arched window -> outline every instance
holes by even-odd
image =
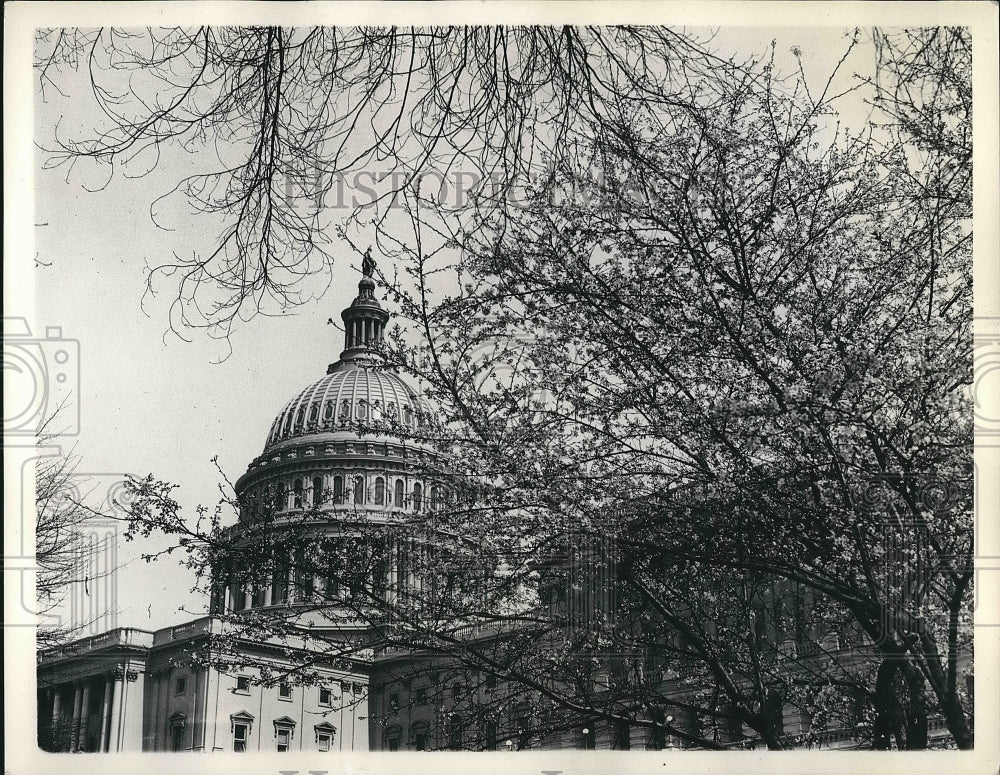
[[[363,477],[356,477],[354,480],[354,491],[353,495],[355,504],[363,504],[365,501],[365,485]]]
[[[279,562],[274,574],[272,582],[272,586],[271,605],[277,605],[288,602],[288,589],[289,573],[290,569],[287,561]]]
[[[292,420],[293,418],[290,412],[285,419],[284,426],[282,431],[282,435],[286,435],[290,432]]]
[[[304,416],[304,408],[300,406],[297,411],[295,417],[295,425],[296,429],[300,428],[303,422]]]
[[[403,422],[408,426],[412,426],[413,422],[413,413],[410,407],[406,406],[403,410]]]
[[[416,751],[424,751],[428,750],[429,725],[426,721],[417,721],[412,724],[410,728],[410,744]]]
[[[422,488],[419,483],[415,483],[412,490],[413,506],[413,511],[421,511]]]
[[[430,507],[432,511],[436,511],[440,505],[440,493],[438,485],[432,485],[430,489]]]
[[[338,420],[342,424],[346,424],[350,421],[351,417],[350,403],[347,399],[341,401],[341,406]]]
[[[310,408],[309,417],[309,424],[313,425],[317,422],[318,418],[319,410],[319,403],[313,403]]]
[[[392,751],[398,751],[400,747],[401,729],[399,726],[391,726],[385,732],[385,750]]]
[[[293,489],[293,508],[301,509],[303,505],[303,481],[300,477],[294,480]]]
[[[362,400],[358,402],[357,415],[359,419],[363,420],[367,419],[368,413],[368,406],[366,401]]]
[[[397,479],[395,483],[394,492],[394,506],[402,507],[404,503],[404,484],[402,479]]]
[[[375,481],[375,505],[385,505],[385,481],[383,477],[377,477]]]
[[[323,481],[321,477],[314,477],[312,481],[312,500],[313,506],[318,507],[322,504],[323,496]]]
[[[333,419],[334,411],[334,405],[332,401],[327,401],[325,405],[324,414],[324,420],[329,421]]]
[[[338,475],[333,477],[333,499],[335,503],[339,503],[343,501],[344,495],[344,490],[343,477]]]

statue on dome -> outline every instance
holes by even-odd
[[[372,277],[377,264],[371,255],[371,248],[369,247],[365,252],[362,265],[362,272],[365,277]]]

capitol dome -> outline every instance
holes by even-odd
[[[278,513],[291,513],[309,506],[333,512],[347,505],[373,511],[422,511],[424,488],[432,496],[436,488],[418,469],[438,457],[432,448],[419,440],[433,420],[428,405],[401,376],[386,365],[380,351],[384,328],[390,316],[374,297],[373,263],[367,256],[357,298],[341,313],[345,324],[345,347],[338,360],[329,366],[325,375],[297,393],[276,416],[267,435],[262,454],[255,458],[236,484],[237,495],[249,501],[278,497]]]
[[[397,532],[420,524],[422,514],[433,512],[447,502],[450,492],[442,474],[442,456],[421,439],[435,423],[427,405],[412,387],[387,365],[380,349],[389,315],[374,297],[373,261],[366,255],[358,296],[342,314],[345,325],[345,344],[338,360],[329,366],[325,375],[294,395],[272,422],[263,450],[234,485],[239,507],[239,523],[230,528],[236,536],[257,524],[270,524],[293,535],[296,528],[303,525],[323,536],[323,555],[333,558],[356,550],[361,537],[370,542],[365,550],[382,552],[383,564],[370,567],[372,586],[385,589],[416,584],[407,564],[428,551],[412,534]],[[331,582],[329,565],[310,573],[288,566],[275,566],[267,583],[250,584],[221,570],[211,604],[214,611],[239,611],[277,606],[313,606],[321,598],[334,620],[316,626],[346,626],[339,618],[353,616],[342,604],[350,583]]]
[[[284,407],[272,424],[265,446],[265,455],[308,437],[315,436],[335,438],[346,433],[356,435],[357,426],[396,428],[411,430],[423,424],[429,416],[428,406],[400,376],[375,364],[358,359],[333,363],[326,375],[303,390]]]

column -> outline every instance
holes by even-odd
[[[88,739],[88,729],[91,685],[88,679],[83,685],[81,702],[80,723],[78,737],[78,746],[87,749]]]
[[[109,743],[109,752],[116,752],[120,750],[121,744],[122,716],[122,701],[124,674],[124,670],[119,667],[112,674],[114,682],[112,700],[112,714],[109,732],[111,736]]]
[[[70,752],[75,752],[78,746],[80,727],[80,718],[82,693],[80,683],[75,683],[74,688],[73,713],[71,723],[70,746]]]
[[[205,744],[205,727],[206,683],[207,673],[206,669],[197,669],[195,673],[194,688],[195,695],[194,700],[194,712],[192,718],[192,750],[204,750]]]
[[[57,727],[60,721],[61,711],[61,697],[60,688],[57,684],[54,688],[54,693],[52,711],[52,724],[54,729]]]
[[[104,689],[104,696],[102,710],[102,718],[99,749],[104,752],[109,751],[109,743],[108,736],[110,724],[110,718],[112,695],[112,685],[108,675],[106,673],[103,677]]]
[[[161,750],[169,750],[169,747],[162,745],[161,731],[163,726],[162,721],[161,705],[163,700],[164,686],[169,686],[169,671],[161,670],[157,670],[154,672],[149,673],[154,682],[153,695],[154,700],[151,723],[153,728],[151,749],[154,751]]]

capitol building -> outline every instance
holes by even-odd
[[[422,396],[382,359],[382,342],[389,315],[376,298],[372,259],[366,257],[357,296],[344,312],[345,348],[323,376],[295,394],[272,422],[261,453],[234,485],[239,522],[224,530],[225,544],[212,558],[210,605],[204,616],[157,631],[118,628],[38,653],[38,743],[43,750],[97,752],[143,751],[318,752],[565,749],[662,750],[686,745],[663,730],[668,727],[705,735],[696,716],[676,719],[649,705],[630,721],[587,713],[588,704],[640,680],[680,709],[711,678],[683,668],[660,669],[650,654],[611,656],[589,676],[576,712],[505,676],[504,660],[541,644],[493,611],[488,625],[456,615],[437,619],[448,637],[457,638],[480,659],[464,663],[461,654],[394,639],[402,617],[435,600],[434,575],[447,556],[448,542],[469,541],[465,536],[426,530],[441,506],[454,497],[446,458],[432,445],[437,420]],[[549,621],[614,612],[616,583],[608,562],[602,560],[566,573],[557,564],[538,564],[536,605],[549,605]],[[784,740],[828,747],[857,747],[856,731],[848,727],[810,735],[809,719],[796,709],[778,704],[773,718]],[[761,742],[749,728],[731,717],[712,731],[717,748],[757,747]],[[850,664],[860,644],[823,634],[823,652]],[[806,640],[797,647],[799,669],[811,669]],[[931,738],[945,734],[942,722],[934,720]],[[462,573],[492,571],[465,567]]]
[[[380,349],[389,314],[376,299],[372,260],[366,259],[357,297],[342,314],[345,327],[344,350],[323,376],[297,393],[273,420],[262,451],[235,484],[240,522],[227,530],[236,547],[251,545],[266,532],[271,550],[280,545],[283,559],[250,568],[221,559],[214,568],[210,606],[206,616],[156,631],[121,627],[38,653],[39,746],[50,751],[116,752],[121,751],[357,751],[460,749],[489,750],[533,747],[530,703],[509,697],[503,717],[457,712],[499,698],[505,685],[494,676],[454,669],[446,658],[372,646],[372,616],[358,616],[360,590],[343,581],[347,577],[383,598],[389,611],[407,595],[419,600],[425,581],[417,569],[425,567],[436,547],[409,528],[449,496],[433,472],[442,470],[442,457],[422,439],[434,423],[432,410],[415,389],[381,360]],[[550,736],[545,747],[576,747],[579,730]],[[342,561],[324,574],[303,553]],[[287,625],[279,639],[268,626],[253,638],[255,620]],[[309,665],[307,682],[292,676],[304,663]],[[583,747],[595,747],[596,737],[589,729]],[[345,567],[353,562],[363,570],[353,573]]]

